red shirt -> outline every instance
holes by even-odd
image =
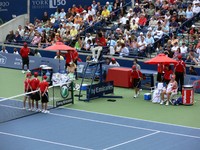
[[[26,92],[31,89],[30,82],[32,81],[30,79],[26,78],[24,82],[24,86],[25,92]]]
[[[73,61],[78,60],[78,58],[79,56],[77,51],[75,51],[77,50],[73,51]]]
[[[65,54],[66,60],[67,65],[68,64],[73,61],[73,53],[71,52],[69,52]]]
[[[30,54],[30,49],[26,47],[27,48],[23,47],[20,49],[20,55],[25,58],[28,57],[29,52]]]
[[[131,75],[132,79],[139,79],[141,76],[142,78],[142,74],[139,70],[135,70],[131,72]]]
[[[174,72],[179,72],[184,73],[185,72],[185,68],[186,66],[184,61],[182,60],[178,60],[178,62],[175,66],[174,70],[176,71]]]
[[[138,23],[140,26],[144,26],[146,24],[147,20],[145,17],[141,17],[140,19],[139,17]]]
[[[40,82],[39,86],[41,93],[43,93],[47,91],[49,85],[47,81],[44,81]]]
[[[37,78],[33,78],[30,83],[30,85],[33,91],[38,89],[39,88],[40,80]]]
[[[171,74],[172,76],[173,72],[172,70],[165,70],[164,73],[164,79],[166,80],[170,80],[171,78]]]
[[[96,44],[97,42],[98,46],[106,46],[106,39],[103,37],[99,37],[101,38],[96,39]]]
[[[164,67],[162,64],[158,64],[157,69],[158,73],[163,73]]]

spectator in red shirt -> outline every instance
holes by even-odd
[[[97,47],[95,47],[91,49],[92,53],[93,61],[97,62],[99,59],[99,57],[103,48],[103,47],[107,45],[107,41],[106,40],[103,36],[101,32],[99,33],[98,34],[96,40]],[[97,52],[97,56],[95,56],[96,50]]]
[[[184,76],[186,72],[186,67],[185,63],[182,59],[182,55],[180,53],[178,56],[178,62],[175,66],[174,71],[176,76],[176,80],[178,84],[178,86],[180,81],[180,85],[179,88],[180,86],[179,92],[180,90],[182,94],[182,85],[184,85]]]
[[[20,54],[22,58],[22,73],[25,73],[24,68],[25,65],[27,65],[27,72],[31,72],[29,70],[29,56],[28,56],[30,52],[30,50],[27,46],[27,43],[24,43],[24,45],[20,50]]]
[[[24,91],[26,94],[24,97],[23,105],[23,109],[26,109],[26,101],[28,97],[28,99],[29,109],[27,110],[31,110],[31,106],[30,95],[32,95],[27,93],[31,92],[31,88],[30,84],[31,80],[31,75],[32,77],[31,73],[27,73],[26,76],[26,78],[24,82]]]
[[[171,79],[172,74],[173,76],[173,70],[172,72],[171,66],[167,65],[165,65],[164,74],[163,80],[165,84],[166,83],[167,86],[170,81]]]
[[[139,95],[139,91],[141,83],[142,75],[142,73],[138,70],[137,70],[135,65],[132,66],[131,79],[130,80],[133,84],[133,88],[135,89],[135,93],[134,98],[138,97]]]
[[[47,109],[49,100],[48,91],[48,87],[49,85],[47,81],[46,82],[47,76],[45,75],[44,74],[43,79],[42,83],[41,81],[39,85],[41,98],[42,106],[42,112],[45,113],[49,113],[49,111]]]
[[[40,100],[40,96],[39,91],[36,91],[37,90],[39,89],[40,80],[38,78],[38,73],[36,72],[34,72],[34,77],[31,81],[30,84],[32,92],[33,91],[35,91],[35,92],[31,94],[32,106],[32,111],[36,110],[35,111],[40,111],[38,105],[38,101]],[[34,107],[34,99],[36,103],[36,109]]]
[[[139,24],[140,28],[142,28],[146,25],[147,21],[147,17],[146,19],[145,14],[141,14],[141,15],[138,21],[138,26]]]

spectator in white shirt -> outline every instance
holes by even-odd
[[[117,62],[115,58],[111,58],[111,62],[108,64],[111,66],[115,66],[119,67],[120,66],[118,62]]]
[[[66,13],[64,9],[62,8],[60,13],[59,14],[60,19],[65,18]]]
[[[13,50],[13,54],[14,54],[18,55],[19,53],[17,49],[18,48],[14,48]]]
[[[192,10],[194,14],[198,14],[200,11],[199,2],[195,2],[194,6],[193,6]]]
[[[145,57],[146,57],[146,50],[147,44],[144,39],[144,37],[142,37],[140,42],[138,42],[139,55]]]
[[[171,49],[172,52],[176,52],[177,51],[179,47],[178,42],[175,42],[172,48]]]
[[[180,48],[180,52],[182,55],[182,56],[186,57],[187,52],[188,53],[187,49],[188,51],[188,48],[185,44],[185,42],[183,42],[181,47]]]
[[[2,50],[0,52],[3,53],[8,53],[8,51],[7,51],[5,46],[2,46]]]
[[[18,31],[20,36],[23,37],[24,35],[24,30],[21,25],[19,25],[17,31]]]

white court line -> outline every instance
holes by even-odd
[[[147,137],[160,133],[158,130],[157,132],[156,132],[142,136],[128,141],[115,145],[105,148],[102,150],[107,150],[121,146],[135,141],[146,138]]]
[[[110,125],[123,127],[130,128],[138,129],[143,130],[155,132],[158,132],[168,134],[180,136],[193,138],[200,139],[200,137],[199,136],[195,136],[191,135],[183,134],[172,132],[165,131],[152,129],[139,127],[126,125],[122,124],[115,123],[103,121],[90,119],[78,117],[66,115],[59,114],[53,113],[48,113],[51,115],[62,117],[75,119],[87,121],[99,123],[104,124],[108,124]],[[13,108],[21,109],[21,108],[10,106],[8,107]]]
[[[5,132],[0,132],[0,134],[1,134],[14,137],[25,139],[36,141],[50,144],[61,146],[74,148],[84,150],[93,150],[93,149],[81,147],[67,144],[57,142],[46,140],[35,138],[30,137],[26,136],[19,135]]]
[[[139,127],[126,125],[122,124],[115,123],[103,121],[90,119],[78,117],[66,115],[59,114],[53,113],[48,113],[51,115],[62,117],[75,119],[87,121],[98,123],[111,125],[115,126],[119,126],[122,127],[131,128],[143,130],[155,132],[158,132],[168,134],[174,135],[187,137],[200,139],[200,137],[199,136],[195,136],[191,135],[183,134],[173,132],[169,132],[165,131],[152,129]]]
[[[135,120],[148,122],[153,123],[168,125],[178,127],[182,127],[191,129],[195,129],[200,130],[200,128],[195,127],[191,127],[182,125],[173,124],[161,122],[148,120],[143,119],[135,118],[128,117],[115,115],[103,113],[90,111],[77,109],[72,108],[68,108],[63,106],[62,108],[72,110],[81,112],[85,112],[90,113],[103,115],[108,116],[121,118],[126,119]]]
[[[90,111],[77,109],[72,108],[68,108],[64,106],[60,107],[60,108],[72,110],[81,112],[85,112],[90,113],[103,115],[108,116],[121,118],[126,119],[134,120],[143,121],[147,122],[160,124],[173,126],[177,127],[181,127],[191,129],[195,129],[200,130],[200,128],[195,127],[191,127],[182,125],[167,123],[157,121],[147,120],[143,119],[135,118],[128,117],[115,115],[103,113]],[[4,98],[5,97],[0,97],[0,98]],[[15,99],[14,101],[16,101]],[[57,109],[59,109],[58,107]]]

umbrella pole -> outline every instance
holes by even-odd
[[[61,73],[60,70],[60,57],[59,59],[59,63],[58,70],[59,68],[58,72]],[[59,55],[61,55],[60,49],[59,51]]]

